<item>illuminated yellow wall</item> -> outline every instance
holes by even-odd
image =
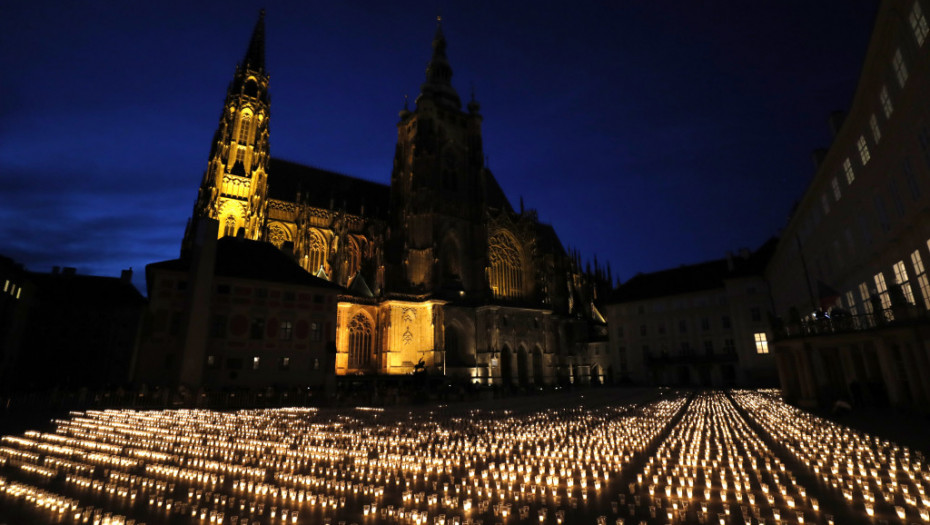
[[[338,304],[336,373],[340,375],[355,373],[408,374],[413,372],[415,364],[422,359],[427,369],[441,366],[441,354],[434,352],[442,336],[442,302],[385,301],[379,305],[363,305],[343,301]],[[376,334],[372,339],[372,351],[371,368],[364,370],[349,368],[349,322],[362,311],[375,323]]]

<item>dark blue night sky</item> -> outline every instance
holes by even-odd
[[[610,260],[614,276],[625,280],[636,274],[723,256],[727,250],[757,247],[780,229],[812,176],[811,150],[829,145],[828,112],[847,107],[854,92],[876,8],[875,0],[642,1],[518,2],[465,1],[421,2],[126,2],[80,1],[5,1],[0,16],[0,252],[38,272],[57,266],[76,266],[79,272],[114,276],[131,265],[141,285],[145,264],[176,257],[204,168],[226,89],[261,7],[267,9],[267,66],[271,76],[271,155],[384,183],[390,180],[398,113],[407,94],[413,101],[423,80],[437,13],[441,13],[456,90],[467,101],[473,88],[484,118],[484,144],[490,167],[516,207],[520,198],[586,259]]]

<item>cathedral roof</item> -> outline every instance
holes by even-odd
[[[320,208],[329,209],[333,208],[364,216],[387,220],[390,200],[390,186],[288,161],[271,158],[268,176],[269,198],[289,202],[296,202],[298,191],[304,203]]]

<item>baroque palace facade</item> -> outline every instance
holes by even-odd
[[[337,374],[408,374],[419,365],[452,376],[469,377],[486,384],[542,384],[602,381],[610,374],[606,345],[606,324],[594,304],[598,287],[609,287],[609,277],[595,263],[595,271],[582,271],[579,257],[565,251],[552,226],[540,223],[534,210],[514,210],[484,161],[479,104],[473,99],[464,107],[454,87],[441,25],[437,25],[426,76],[413,110],[404,109],[397,124],[397,144],[389,186],[269,157],[269,79],[264,60],[264,12],[255,26],[247,51],[230,84],[182,251],[190,249],[194,226],[202,217],[219,221],[219,237],[234,236],[271,243],[294,257],[305,271],[345,287],[349,292],[339,297],[335,338]]]

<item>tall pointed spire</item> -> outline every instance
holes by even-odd
[[[259,17],[253,30],[252,36],[242,64],[243,69],[251,69],[259,72],[263,72],[265,67],[265,12],[263,8],[259,13]]]
[[[433,54],[426,70],[426,81],[421,87],[421,92],[417,99],[417,104],[423,98],[433,99],[437,104],[457,110],[461,110],[461,101],[457,93],[451,84],[452,70],[446,55],[446,41],[442,30],[441,17],[437,17],[437,26],[435,35],[432,42]]]

